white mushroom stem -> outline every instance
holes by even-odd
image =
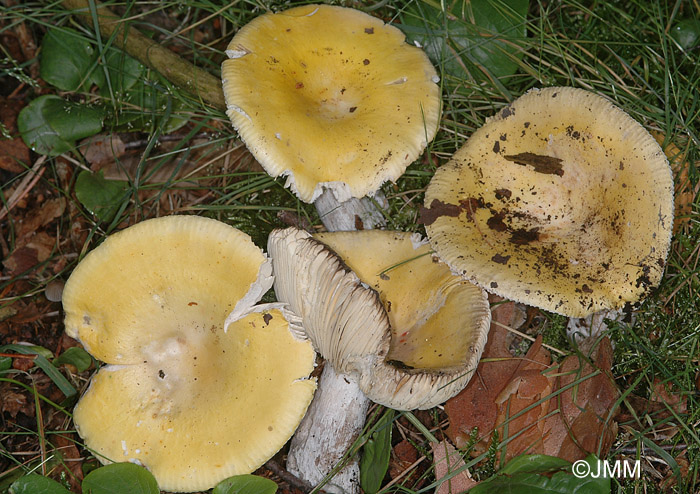
[[[363,394],[355,380],[347,376],[336,374],[331,365],[327,364],[324,368],[315,396],[291,443],[288,457],[287,470],[303,480],[315,486],[322,482],[344,456],[363,429],[370,400]],[[327,231],[341,231],[378,228],[386,226],[384,216],[376,206],[388,207],[386,199],[380,191],[372,198],[351,199],[340,203],[331,189],[325,189],[314,204]],[[358,458],[351,458],[344,468],[332,477],[323,488],[328,493],[360,494]]]
[[[327,231],[349,231],[361,229],[369,229],[382,228],[386,226],[385,218],[377,206],[383,209],[388,209],[388,202],[381,191],[377,192],[373,197],[353,198],[343,202],[338,201],[332,189],[324,189],[323,193],[314,202],[320,218]]]
[[[625,319],[625,314],[622,309],[608,309],[591,314],[584,318],[570,318],[566,330],[567,336],[571,342],[575,344],[584,355],[589,355],[602,336],[609,328],[606,320],[617,322],[621,322]]]
[[[287,463],[287,470],[315,486],[321,484],[344,456],[352,443],[362,431],[370,401],[361,391],[356,381],[344,375],[336,373],[330,364],[326,364],[323,370],[319,386],[303,420],[292,440]],[[346,465],[321,488],[326,492],[336,494],[359,493],[359,463],[357,458],[351,458]]]

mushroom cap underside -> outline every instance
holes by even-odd
[[[640,299],[660,282],[668,252],[673,221],[673,179],[664,153],[651,135],[627,114],[602,97],[580,89],[557,87],[530,91],[490,119],[468,139],[449,162],[439,168],[428,186],[422,215],[432,247],[453,270],[487,290],[502,296],[576,318],[607,308],[617,308]]]
[[[376,230],[317,234],[313,238],[298,229],[274,231],[270,236],[268,247],[275,269],[275,290],[280,300],[290,303],[291,310],[301,316],[306,333],[318,351],[340,372],[354,376],[365,394],[374,401],[396,409],[429,408],[443,402],[463,389],[474,371],[485,343],[490,321],[490,312],[484,291],[449,272],[449,268],[431,255],[429,246],[416,236],[407,233]]]
[[[223,86],[228,108],[227,113],[248,148],[272,177],[287,175],[287,184],[304,202],[313,202],[321,193],[324,186],[332,188],[340,200],[374,194],[383,182],[396,180],[410,163],[417,158],[437,131],[441,103],[435,70],[422,50],[405,42],[405,37],[400,30],[374,17],[354,9],[325,5],[308,5],[258,17],[242,28],[230,42],[222,69]]]
[[[271,285],[271,265],[259,248],[243,233],[218,221],[190,216],[171,216],[142,222],[107,238],[77,266],[66,285],[63,296],[67,334],[80,340],[94,356],[107,363],[96,374],[75,409],[74,418],[79,434],[103,463],[125,461],[143,464],[155,475],[161,489],[179,492],[206,490],[230,475],[249,473],[270,458],[287,441],[302,418],[315,390],[315,382],[307,378],[315,363],[312,344],[291,331],[284,312],[274,307],[252,306]],[[233,310],[242,315],[233,322],[226,319]]]

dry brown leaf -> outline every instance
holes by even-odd
[[[404,439],[393,447],[392,449],[389,466],[389,474],[392,479],[396,478],[403,474],[412,464],[418,460],[419,456],[417,449],[408,441]]]
[[[673,410],[677,413],[682,414],[687,413],[687,396],[679,393],[672,390],[671,384],[663,381],[659,378],[655,378],[652,387],[651,394],[649,400],[653,402],[656,402],[668,405]]]
[[[479,451],[484,451],[496,424],[498,409],[496,398],[509,381],[518,364],[508,350],[508,332],[498,324],[511,325],[514,315],[514,302],[504,302],[492,310],[492,324],[481,360],[474,375],[465,389],[456,396],[446,402],[445,409],[450,419],[450,425],[446,432],[451,441],[460,449],[466,445],[473,429],[478,428],[481,441],[478,446]],[[491,296],[489,300],[493,303],[501,299]]]
[[[0,411],[4,413],[8,413],[11,418],[15,419],[18,413],[22,413],[27,416],[32,417],[34,416],[35,405],[33,401],[29,400],[27,393],[18,393],[8,389],[7,383],[3,383],[2,398],[0,405]]]
[[[544,420],[549,410],[549,400],[544,398],[551,394],[554,380],[546,376],[551,363],[550,353],[542,345],[542,337],[538,336],[525,356],[520,362],[511,379],[504,389],[507,393],[500,393],[499,414],[497,420],[499,436],[502,441],[508,440],[505,451],[505,462],[518,455],[525,453],[531,454],[542,453],[544,449],[543,438]],[[538,406],[532,406],[539,401],[543,402]]]
[[[569,356],[560,365],[555,390],[562,389],[578,381],[583,380],[550,399],[549,406],[550,411],[560,411],[545,420],[545,443],[544,453],[562,458],[572,462],[584,458],[590,453],[594,453],[603,458],[611,446],[617,432],[617,423],[610,418],[614,415],[613,407],[619,396],[619,392],[610,373],[612,362],[612,345],[606,336],[595,350],[595,360],[592,366],[587,360],[576,356]],[[597,375],[586,377],[598,371]]]
[[[478,483],[472,479],[468,471],[465,467],[465,463],[460,453],[446,439],[438,443],[431,443],[436,481],[439,481],[452,472],[459,469],[464,469],[449,479],[441,483],[434,494],[456,494],[461,493],[475,486]]]
[[[83,478],[82,463],[82,458],[75,444],[75,438],[74,434],[64,433],[62,434],[56,434],[51,436],[51,440],[57,451],[59,451],[63,459],[63,463],[58,470],[58,476],[62,471],[66,473],[65,477],[69,482],[72,492],[81,492],[80,489]]]
[[[83,139],[79,144],[79,148],[93,171],[97,171],[108,165],[113,164],[121,158],[126,152],[126,145],[118,134],[100,134]]]
[[[9,100],[0,96],[0,121],[4,127],[11,136],[17,136],[10,139],[0,137],[0,169],[15,173],[19,173],[27,169],[29,163],[30,157],[29,149],[18,134],[16,122],[18,114],[23,106],[22,102],[14,100]]]
[[[16,276],[25,273],[50,257],[55,247],[56,239],[41,231],[29,238],[25,237],[22,242],[17,243],[21,245],[17,248],[3,261],[3,265],[7,270],[9,275]]]
[[[24,218],[20,218],[15,222],[17,231],[17,245],[26,245],[32,235],[55,219],[63,215],[66,205],[65,198],[61,197],[47,200],[37,207],[32,208]]]
[[[489,341],[475,376],[464,391],[444,405],[451,423],[446,433],[459,448],[466,445],[473,427],[479,427],[479,440],[473,452],[482,452],[496,429],[500,441],[505,442],[505,461],[523,453],[532,454],[541,453],[560,457],[572,462],[584,458],[590,453],[605,454],[610,447],[617,431],[617,424],[610,418],[619,393],[610,374],[612,359],[612,346],[606,337],[594,352],[595,360],[593,364],[577,356],[567,357],[558,367],[551,364],[550,354],[542,345],[541,337],[537,338],[523,358],[515,358],[509,352],[504,330],[499,325],[493,324],[489,336]],[[505,325],[512,314],[508,303],[494,311],[494,320]],[[597,375],[576,382],[593,373]]]

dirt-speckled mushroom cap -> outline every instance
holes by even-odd
[[[673,180],[665,155],[652,136],[637,122],[606,99],[588,91],[563,86],[530,91],[499,112],[474,133],[448,163],[438,169],[427,189],[422,215],[432,247],[451,268],[492,293],[576,318],[607,308],[618,308],[637,301],[659,283],[665,266],[673,221]]]
[[[80,262],[66,284],[63,294],[66,333],[80,340],[87,350],[107,364],[99,370],[74,410],[75,426],[87,445],[103,463],[128,461],[144,465],[153,473],[161,489],[178,492],[205,491],[227,477],[252,472],[278,451],[293,434],[313,396],[316,381],[308,379],[316,357],[312,345],[287,323],[288,312],[268,305],[254,305],[272,284],[271,263],[247,235],[221,222],[193,216],[173,216],[143,221],[109,237]]]
[[[374,17],[354,9],[325,5],[306,5],[277,13],[262,15],[241,28],[229,44],[222,68],[223,87],[228,109],[227,113],[248,148],[272,177],[287,176],[287,184],[304,202],[313,202],[321,193],[324,186],[333,189],[340,201],[375,193],[383,182],[396,180],[410,163],[416,159],[436,133],[440,114],[440,99],[437,74],[423,50],[405,43],[405,35],[398,29]]]
[[[273,232],[267,242],[275,272],[275,290],[279,300],[290,304],[290,309],[301,317],[305,331],[317,350],[340,373],[354,376],[362,391],[373,401],[400,410],[432,407],[447,400],[466,386],[477,364],[485,343],[490,322],[490,311],[484,290],[451,273],[447,266],[431,255],[429,245],[409,233],[376,230],[317,234],[313,237],[300,230],[292,228]]]

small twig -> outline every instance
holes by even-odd
[[[44,173],[45,169],[38,170],[46,160],[46,156],[42,155],[35,163],[27,175],[22,180],[15,191],[9,199],[5,207],[0,212],[0,220],[2,220],[26,194],[28,194]]]
[[[301,490],[305,493],[309,493],[313,488],[310,484],[304,481],[280,466],[277,462],[271,459],[265,463],[265,467],[281,478],[284,481],[292,486]]]
[[[404,477],[422,462],[427,458],[427,456],[423,456],[417,460],[410,465],[402,472],[398,476],[394,478],[379,491],[379,494],[386,492],[389,488],[395,484]]]
[[[654,455],[656,452],[652,449],[648,447],[644,446],[639,447],[635,446],[625,446],[616,450],[615,452],[618,453],[630,455],[634,455],[638,453],[643,456]],[[678,444],[656,445],[661,449],[665,451],[681,451],[687,449],[687,444],[680,443]]]

